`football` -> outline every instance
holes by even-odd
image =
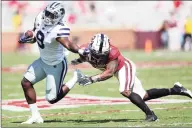
[[[25,36],[28,37],[33,37],[33,33],[34,34],[32,30],[29,30],[25,32]]]

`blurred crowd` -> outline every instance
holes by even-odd
[[[188,44],[192,48],[191,40],[192,30],[192,1],[183,1],[179,0],[171,1],[86,1],[80,0],[82,1],[62,1],[66,9],[66,14],[65,19],[69,26],[76,28],[89,28],[125,28],[132,29],[136,31],[159,31],[161,34],[161,41],[163,48],[167,49],[171,42],[175,42],[176,38],[180,42],[180,46],[183,51]],[[12,0],[8,1],[2,1],[2,24],[2,31],[16,31],[20,32],[24,31],[30,27],[28,26],[33,26],[34,18],[46,5],[53,1],[23,1]],[[178,33],[179,37],[172,39],[174,38]]]

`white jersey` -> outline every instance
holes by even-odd
[[[64,24],[64,21],[62,21],[56,25],[51,27],[43,25],[42,18],[43,12],[40,12],[36,18],[34,24],[36,29],[35,30],[35,34],[38,45],[39,46],[40,56],[43,62],[49,65],[55,65],[61,62],[65,56],[65,49],[63,46],[63,45],[56,41],[56,38],[59,37],[69,37],[70,33],[70,29]]]

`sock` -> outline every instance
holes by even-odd
[[[136,105],[138,107],[147,115],[152,115],[152,112],[147,105],[143,99],[137,94],[133,92],[132,91],[129,97],[128,97],[132,103]]]
[[[29,107],[32,114],[32,116],[40,115],[39,110],[38,112],[38,108],[36,104],[36,103],[32,104],[29,104]]]
[[[77,81],[78,80],[75,73],[76,73],[75,71],[73,78],[70,79],[65,85],[71,90],[73,88]]]
[[[166,88],[158,89],[154,88],[154,89],[147,90],[148,97],[144,99],[144,101],[151,100],[149,99],[154,99],[169,95],[171,94],[171,93],[170,89],[164,89]]]
[[[178,91],[177,89],[173,87],[174,88],[170,88],[170,95],[179,95],[181,93],[179,89]]]

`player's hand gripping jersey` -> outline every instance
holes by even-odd
[[[57,37],[69,37],[70,33],[70,29],[66,26],[63,20],[62,20],[57,24],[53,26],[49,26],[45,25],[42,21],[43,15],[42,17],[43,13],[44,12],[40,12],[36,18],[35,21],[34,26],[35,24],[35,35],[36,39],[40,52],[40,56],[43,61],[44,62],[49,65],[55,65],[61,62],[63,59],[65,55],[65,48],[58,42],[56,40]]]

